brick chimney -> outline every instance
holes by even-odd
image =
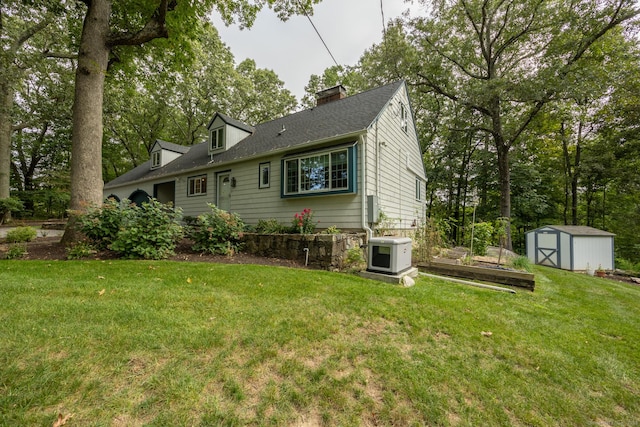
[[[318,106],[334,101],[343,99],[347,97],[345,87],[340,84],[339,85],[320,91],[316,93],[317,106]]]

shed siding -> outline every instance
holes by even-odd
[[[572,266],[574,259],[572,247],[573,243],[572,238],[569,234],[560,232],[560,244],[558,256],[559,256],[559,265],[561,269],[572,270]]]
[[[559,234],[558,259],[558,267],[566,270],[577,271],[594,270],[600,266],[607,270],[615,269],[614,256],[614,237],[609,233],[589,227],[578,227],[577,232],[563,230],[572,226],[554,228],[547,226],[526,233],[526,244],[527,256],[530,261],[541,264],[552,265],[548,262],[542,262],[544,257],[541,250],[556,247],[553,241]]]
[[[614,268],[612,255],[613,253],[613,238],[607,237],[585,236],[576,236],[574,239],[574,253],[575,261],[574,270],[587,270],[587,268],[594,270],[600,266],[604,269],[611,270]]]

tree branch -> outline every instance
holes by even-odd
[[[46,58],[71,59],[69,60],[77,59],[78,57],[77,52],[76,54],[59,52],[52,52],[47,49],[42,52],[42,56]]]
[[[10,54],[15,54],[20,48],[24,43],[40,31],[47,27],[51,22],[51,17],[47,16],[41,21],[26,29],[11,45],[9,50]]]
[[[418,77],[422,78],[424,82],[422,83],[417,83],[418,86],[425,85],[432,89],[435,92],[453,101],[461,104],[470,109],[477,111],[486,116],[491,116],[490,111],[486,108],[469,102],[462,99],[456,95],[451,93],[447,91],[439,85],[438,85],[422,73],[417,73]]]
[[[168,38],[168,31],[166,27],[166,14],[170,11],[174,10],[177,4],[177,0],[160,0],[158,7],[147,22],[142,29],[135,33],[126,32],[117,34],[110,34],[107,39],[107,46],[111,47],[118,46],[127,46],[140,45],[157,38]]]

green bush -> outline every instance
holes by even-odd
[[[88,257],[97,253],[95,249],[90,243],[86,242],[79,242],[66,249],[67,253],[67,259],[72,260],[76,260]]]
[[[329,227],[323,232],[326,234],[340,234],[341,232],[341,230],[336,227],[338,226],[335,225],[333,225]]]
[[[24,209],[23,202],[16,198],[10,197],[8,198],[0,199],[0,225],[4,222],[6,215],[11,212],[19,212]]]
[[[634,262],[626,259],[620,258],[616,258],[616,262],[617,268],[618,268],[628,273],[633,274],[640,274],[640,262],[638,262],[634,263]]]
[[[27,253],[27,249],[26,244],[22,243],[20,244],[14,244],[10,246],[6,254],[5,255],[6,259],[16,259],[24,257]]]
[[[24,243],[17,243],[19,244],[14,244],[9,246],[9,249],[5,255],[6,260],[7,259],[16,259],[24,257],[27,253],[27,245]]]
[[[290,228],[281,224],[275,219],[271,218],[266,220],[259,220],[257,225],[255,227],[255,232],[261,234],[284,234],[289,232]]]
[[[216,254],[229,254],[236,252],[240,249],[240,241],[244,227],[244,223],[237,214],[231,213],[218,208],[213,204],[208,204],[211,210],[211,212],[198,216],[196,222],[189,229],[187,237],[194,241],[192,248],[195,251]]]
[[[347,255],[343,266],[347,271],[356,272],[366,269],[366,261],[363,253],[363,249],[359,247],[354,247],[347,250]]]
[[[494,230],[493,224],[486,222],[475,223],[473,230],[473,255],[486,255],[488,246],[491,244],[491,241]]]
[[[118,202],[113,199],[109,199],[99,208],[92,208],[84,215],[80,217],[81,230],[96,248],[101,249],[106,249],[115,241],[122,224],[123,219],[127,214],[126,212],[131,209],[133,205],[127,200],[123,200],[122,202]]]
[[[175,246],[184,233],[180,222],[182,210],[178,208],[173,209],[171,205],[165,205],[152,198],[140,206],[130,205],[121,211],[122,216],[119,230],[114,241],[110,244],[110,249],[127,258],[162,259],[174,254]]]
[[[532,271],[532,268],[530,260],[525,256],[517,256],[519,257],[512,258],[509,262],[509,266],[515,269],[530,272]]]
[[[28,227],[17,227],[8,231],[6,237],[6,241],[12,243],[16,243],[29,242],[37,237],[37,232],[35,228],[26,226]]]

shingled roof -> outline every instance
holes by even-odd
[[[567,225],[549,225],[548,227],[568,234],[574,236],[615,236],[615,234],[602,230],[587,226]]]
[[[183,154],[184,154],[189,151],[190,147],[176,144],[158,139],[157,138],[155,142],[152,146],[152,148],[156,145],[160,146],[161,149],[178,153]]]
[[[179,158],[161,168],[150,170],[148,161],[106,184],[105,189],[139,181],[173,175],[208,166],[216,166],[235,161],[268,155],[270,153],[299,148],[315,142],[356,136],[366,131],[385,107],[404,84],[403,80],[389,84],[338,100],[257,125],[253,128],[222,115],[218,114],[226,122],[242,129],[253,130],[252,134],[224,152],[210,156],[208,150],[208,142],[204,142],[193,146]]]

